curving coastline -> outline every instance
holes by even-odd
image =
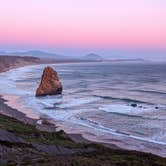
[[[8,116],[19,120],[23,122],[23,124],[27,124],[27,126],[32,125],[36,126],[39,129],[41,129],[37,132],[42,131],[56,132],[55,127],[55,126],[43,120],[44,123],[42,124],[38,124],[36,119],[28,118],[25,114],[20,112],[16,109],[14,109],[10,107],[6,104],[7,101],[3,100],[5,99],[0,98],[0,113],[3,114],[7,115],[7,117],[5,116],[1,116],[0,118],[8,119],[9,121],[13,121],[13,119],[8,118]],[[137,160],[137,156],[135,159],[135,155],[138,154],[139,161],[141,157],[142,162],[148,156],[150,157],[148,158],[153,158],[155,159],[151,161],[151,159],[147,162],[147,166],[150,162],[154,163],[152,162],[156,163],[157,160],[161,160],[162,163],[165,164],[165,159],[149,154],[146,154],[141,152],[137,152],[121,150],[117,147],[113,145],[105,145],[109,147],[109,149],[104,149],[104,151],[113,155],[113,156],[119,154],[119,158],[124,157],[124,154],[128,156],[131,156],[136,162]],[[75,142],[88,143],[88,141],[81,137],[79,134],[69,135],[64,134],[63,136],[67,137],[67,140],[70,139],[74,140]],[[55,156],[56,155],[58,154],[65,155],[61,152],[65,151],[69,155],[79,152],[76,150],[74,150],[70,152],[62,146],[61,148],[60,146],[61,151],[55,152],[56,151],[53,152]],[[91,146],[93,147],[90,146],[94,151],[93,151],[90,150],[91,153],[89,157],[88,155],[88,160],[95,159],[92,157],[95,150],[101,155],[102,149],[100,152],[100,148],[93,149],[95,147]],[[44,149],[46,149],[46,147],[39,147],[39,145],[34,145],[34,147],[36,147],[41,150],[42,149],[48,156],[48,151]],[[112,162],[112,165],[115,165],[115,163],[113,163],[113,158],[109,157],[104,161],[108,161]],[[88,151],[83,151],[85,150],[82,146],[82,154],[89,152],[89,150],[88,148]],[[128,160],[126,157],[125,161],[126,163],[128,162],[130,163],[132,161],[128,161]],[[103,162],[97,159],[96,160],[99,162],[101,162],[101,164],[105,164]],[[50,163],[54,161],[51,157],[50,159]],[[38,154],[37,158],[41,157],[41,154]],[[3,160],[1,161],[5,163],[9,161]],[[2,147],[4,143],[1,139],[1,141]],[[3,131],[1,134],[8,134]],[[14,103],[9,103],[9,105],[12,105]],[[17,162],[15,158],[13,162]],[[104,156],[108,156],[104,153],[103,154]],[[74,143],[76,147],[76,144],[78,147],[77,143]],[[68,156],[71,158],[74,156]],[[49,148],[52,149],[51,145]],[[19,142],[22,144],[22,141]],[[31,157],[35,157],[33,156],[28,156]],[[24,144],[28,144],[27,142]],[[17,156],[18,158],[18,154],[16,154]],[[64,157],[66,156],[62,156],[60,157]],[[8,68],[9,69],[4,69],[6,70],[10,69]],[[62,137],[63,139],[65,138],[63,137]],[[9,144],[10,140],[9,142],[7,141]],[[87,161],[86,161],[87,163],[89,162]],[[21,66],[16,66],[19,67]]]

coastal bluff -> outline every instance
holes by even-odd
[[[54,69],[49,66],[48,66],[44,69],[40,84],[36,91],[36,97],[50,95],[57,95],[62,93],[63,88],[59,78],[58,74]]]

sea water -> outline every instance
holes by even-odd
[[[57,96],[35,97],[36,88],[38,87],[43,70],[46,65],[29,66],[8,71],[0,74],[0,94],[18,96],[18,97],[16,102],[20,103],[22,109],[30,110],[39,117],[54,121],[59,128],[63,129],[67,132],[80,133],[87,138],[101,142],[118,144],[116,145],[123,147],[151,152],[153,148],[158,148],[155,153],[161,152],[166,157],[166,83],[166,64],[162,63],[87,63],[55,64],[51,65],[58,73],[63,85],[63,94]]]

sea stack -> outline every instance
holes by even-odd
[[[62,93],[63,88],[58,75],[56,71],[51,68],[51,67],[48,66],[44,69],[40,84],[36,91],[36,96],[40,96],[53,95],[57,95]]]

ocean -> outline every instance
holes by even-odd
[[[99,142],[114,144],[123,148],[138,150],[159,154],[166,156],[166,63],[129,63],[125,62],[119,63],[95,63],[73,63],[55,64],[51,65],[59,74],[63,87],[63,94],[57,96],[35,97],[36,88],[38,87],[43,70],[46,65],[29,66],[11,70],[0,74],[0,94],[7,96],[17,96],[15,103],[19,104],[20,110],[27,110],[26,112],[27,116],[32,116],[43,118],[55,123],[59,129],[63,129],[68,133],[80,133],[87,139]]]

